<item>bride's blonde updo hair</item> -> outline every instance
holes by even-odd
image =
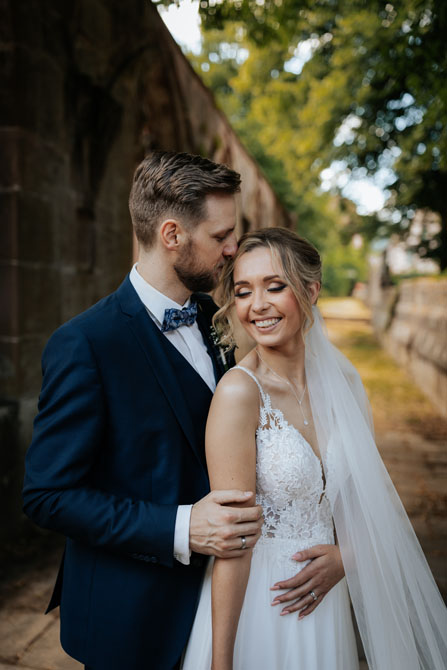
[[[313,324],[312,304],[309,285],[314,282],[321,282],[321,260],[318,251],[306,240],[288,229],[276,227],[261,229],[246,233],[241,237],[236,255],[228,264],[223,271],[219,293],[219,298],[222,306],[213,318],[213,324],[222,346],[229,347],[234,346],[233,325],[231,319],[231,310],[235,303],[233,278],[235,264],[242,255],[248,253],[257,248],[265,248],[269,249],[279,274],[291,289],[294,294],[301,309],[305,316],[303,335],[310,330]]]

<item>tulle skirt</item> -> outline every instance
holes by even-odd
[[[259,541],[253,553],[249,579],[239,622],[234,654],[234,670],[358,670],[358,657],[351,615],[349,598],[345,578],[336,585],[313,612],[302,620],[298,620],[298,613],[279,616],[282,606],[271,606],[272,601],[279,591],[270,591],[271,586],[277,581],[289,578],[305,565],[280,556],[276,541],[263,543]],[[197,612],[181,670],[211,670],[211,589],[212,561],[210,561],[205,575]]]

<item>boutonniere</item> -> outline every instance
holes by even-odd
[[[224,346],[220,344],[220,338],[219,334],[211,324],[210,329],[210,335],[213,345],[217,352],[220,361],[222,365],[225,372],[230,369],[230,365],[227,360],[226,355],[232,349]]]

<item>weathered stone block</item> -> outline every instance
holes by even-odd
[[[23,132],[19,138],[18,145],[18,152],[20,183],[23,189],[31,191],[44,197],[52,198],[53,202],[62,196],[61,188],[69,182],[70,176],[67,150],[62,146],[54,147],[43,141]]]
[[[16,266],[11,263],[3,262],[0,265],[0,335],[10,337],[17,336],[19,329],[17,308],[18,294],[18,271]]]
[[[16,192],[5,192],[0,194],[0,261],[9,261],[17,258],[18,253],[17,242],[18,233],[17,232],[17,200],[18,196]]]
[[[0,383],[2,391],[2,397],[11,398],[17,397],[18,389],[18,376],[17,378],[19,355],[19,344],[17,338],[5,337],[0,337]]]
[[[132,259],[132,235],[133,233],[130,222],[126,221],[127,226],[115,218],[111,212],[109,217],[103,216],[100,224],[98,224],[96,236],[97,244],[96,254],[97,260],[97,267],[103,271],[111,272],[114,276],[123,276],[129,269]]]
[[[86,39],[99,46],[110,46],[113,41],[113,36],[112,31],[116,26],[112,19],[110,12],[109,3],[102,0],[81,0],[78,4],[78,18],[79,22],[82,27],[82,32]]]
[[[55,205],[55,223],[54,234],[55,256],[63,272],[69,274],[82,274],[86,273],[92,276],[98,269],[110,272],[118,271],[124,272],[131,257],[131,241],[132,231],[130,223],[127,230],[123,230],[124,226],[117,222],[115,212],[98,208],[96,214],[91,212],[77,209],[73,207],[73,200],[68,193],[67,198],[61,197]]]
[[[0,161],[0,185],[11,192],[26,190],[42,196],[55,197],[59,194],[61,184],[69,183],[70,177],[68,159],[61,146],[56,148],[41,140],[31,133],[16,127],[12,128],[0,128],[0,141],[2,148],[2,161]]]
[[[61,70],[44,52],[34,52],[16,44],[15,48],[4,52],[2,74],[5,90],[9,91],[8,96],[3,97],[3,109],[1,125],[25,128],[53,142],[62,142],[64,138],[65,117],[63,103],[64,80]]]
[[[40,362],[43,350],[51,333],[40,336],[21,337],[18,348],[17,375],[17,387],[22,398],[32,398],[34,402],[40,391],[42,379]]]
[[[34,397],[26,398],[22,398],[19,407],[19,452],[21,459],[21,464],[23,467],[24,457],[32,439],[33,422],[37,413],[38,397],[37,395]],[[22,466],[21,471],[20,481],[23,481],[23,468]]]
[[[46,47],[43,39],[42,28],[44,13],[38,3],[23,2],[2,3],[9,4],[9,29],[8,42],[13,35],[15,43],[26,45],[29,50],[39,50]]]
[[[110,292],[104,285],[104,278],[97,272],[93,274],[79,274],[63,273],[60,278],[61,292],[63,297],[61,307],[61,324],[88,308]]]
[[[18,241],[18,260],[28,262],[50,263],[54,260],[52,231],[53,229],[53,208],[51,202],[37,195],[27,192],[22,191],[17,196],[17,223],[19,240]]]
[[[19,507],[20,491],[18,471],[20,467],[20,455],[18,447],[18,401],[8,401],[4,399],[0,401],[0,498],[3,502],[0,508],[0,536],[5,538],[13,528],[19,516]]]
[[[17,131],[9,128],[0,128],[0,141],[2,148],[2,159],[0,162],[0,184],[3,189],[12,189],[17,188],[20,182],[18,168],[19,160],[18,160]]]
[[[76,205],[76,194],[65,185],[60,187],[58,195],[54,200],[54,220],[53,241],[56,259],[58,265],[66,270],[77,266],[78,252],[78,239],[79,233],[77,224]]]
[[[376,299],[373,308],[373,324],[384,346],[399,363],[408,370],[416,382],[443,416],[447,416],[447,280],[419,279],[404,281],[397,287],[384,290]]]
[[[18,296],[18,315],[20,332],[21,336],[51,333],[60,323],[60,297],[59,274],[54,268],[42,266],[23,265],[18,268]]]

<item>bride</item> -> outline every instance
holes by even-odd
[[[235,303],[238,319],[257,346],[219,382],[211,407],[206,432],[207,461],[212,489],[235,488],[254,491],[264,513],[263,533],[252,551],[248,548],[241,558],[213,560],[207,568],[196,617],[182,667],[186,670],[349,670],[359,667],[350,609],[352,601],[370,670],[442,670],[446,661],[446,610],[410,524],[374,444],[368,403],[358,375],[349,362],[328,342],[316,304],[321,283],[321,262],[317,251],[306,241],[286,229],[270,228],[245,234],[223,278],[224,305],[216,316],[215,325],[223,344],[233,344],[230,310]],[[241,548],[247,546],[242,535]]]

